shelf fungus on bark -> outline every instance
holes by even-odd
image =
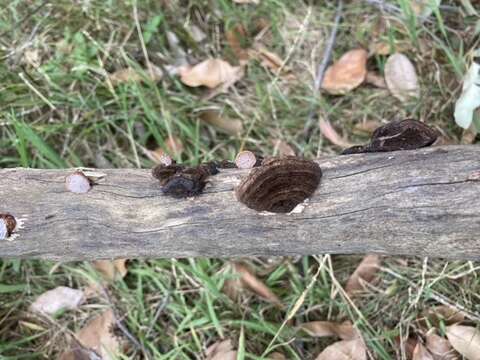
[[[247,177],[242,180],[235,191],[238,200],[250,208],[259,211],[267,211],[277,213],[286,213],[292,211],[295,207],[313,194],[319,185],[322,174],[320,167],[316,162],[307,160],[292,156],[278,158],[271,158],[264,160],[261,166],[253,168]]]
[[[162,186],[162,192],[167,195],[177,198],[189,197],[199,195],[203,190],[206,184],[206,180],[210,175],[214,175],[218,173],[218,169],[214,163],[205,163],[195,167],[187,167],[183,165],[175,164],[168,165],[160,164],[152,169],[152,176],[160,181],[160,185]]]
[[[384,152],[404,150],[411,150],[429,146],[435,142],[438,136],[437,131],[423,123],[417,120],[411,119],[407,119],[399,121],[393,121],[376,129],[373,133],[369,143],[361,146],[355,146],[345,149],[341,155],[374,152]]]
[[[17,226],[17,222],[14,216],[10,214],[6,213],[2,213],[1,215],[0,213],[0,240],[4,240],[10,238],[12,234],[15,230]]]

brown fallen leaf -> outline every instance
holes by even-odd
[[[385,64],[384,70],[385,80],[388,88],[392,95],[404,103],[412,98],[419,97],[420,93],[417,76],[414,65],[411,62],[406,56],[400,53],[395,53],[388,58]]]
[[[287,359],[284,354],[277,352],[273,352],[275,353],[270,354],[268,358],[270,360],[287,360]]]
[[[240,23],[226,32],[225,35],[227,42],[238,60],[241,64],[247,62],[250,57],[248,50],[242,46],[246,42],[245,39],[247,37],[247,33],[244,27]]]
[[[464,313],[451,307],[443,305],[438,305],[440,306],[431,307],[424,311],[422,315],[429,320],[430,323],[437,327],[439,326],[440,322],[442,322],[447,325],[451,325],[457,323],[463,322],[465,318]]]
[[[480,333],[479,329],[471,326],[465,326],[456,324],[446,327],[446,335],[450,343],[454,349],[462,355],[468,360],[480,360]]]
[[[300,325],[300,328],[306,332],[311,336],[316,337],[337,336],[344,340],[351,340],[359,337],[358,331],[354,328],[352,323],[350,321],[346,321],[342,323],[336,323],[328,321],[311,321]]]
[[[414,350],[415,349],[418,342],[417,338],[410,336],[406,339],[402,339],[400,336],[396,336],[394,340],[395,340],[395,343],[398,348],[398,353],[397,351],[397,355],[404,354],[406,359],[412,359]]]
[[[316,360],[367,360],[366,347],[361,339],[357,339],[353,340],[343,340],[335,343],[329,346],[322,351],[316,358]]]
[[[114,281],[119,279],[124,278],[128,271],[126,265],[127,259],[117,259],[115,260],[98,260],[93,262],[93,267],[102,275],[105,280],[110,281]]]
[[[178,137],[171,135],[173,136],[168,137],[166,141],[165,140],[165,145],[169,153],[175,155],[175,156],[179,156],[183,153],[184,149],[184,147],[182,141]]]
[[[222,84],[238,80],[238,74],[242,67],[234,67],[224,60],[218,59],[208,59],[198,64],[190,67],[185,67],[180,70],[180,80],[186,85],[192,87],[205,86],[212,89],[217,87]]]
[[[370,84],[376,87],[381,88],[387,88],[387,85],[384,78],[375,72],[371,71],[368,71],[365,79],[365,83]]]
[[[235,2],[233,3],[242,4],[259,4],[260,2],[260,0],[232,0]]]
[[[113,333],[116,326],[116,320],[112,310],[108,309],[87,323],[77,334],[76,338],[79,343],[86,348],[94,351],[101,356],[102,360],[116,359],[116,358],[120,351],[121,344],[119,338]]]
[[[48,315],[53,315],[59,311],[75,309],[85,301],[85,295],[83,291],[61,286],[48,291],[47,291],[38,297],[29,307],[30,311]]]
[[[374,120],[366,120],[359,123],[357,123],[354,127],[354,129],[368,134],[372,134],[376,129],[382,125],[380,121]]]
[[[234,301],[238,299],[239,293],[243,288],[249,289],[250,290],[262,298],[280,307],[283,307],[283,305],[278,297],[259,279],[256,276],[246,265],[235,261],[232,265],[233,271],[240,277],[237,279],[229,279],[224,282],[224,292]]]
[[[362,282],[372,282],[376,275],[380,267],[380,256],[375,254],[365,256],[348,280],[344,290],[349,294],[351,294],[354,292],[359,291],[364,289]]]
[[[211,110],[208,110],[201,112],[199,116],[201,120],[228,134],[231,135],[239,135],[243,130],[243,122],[239,119],[233,119],[222,116],[221,111]]]
[[[254,48],[249,51],[250,57],[255,58],[259,60],[262,66],[272,71],[276,75],[280,72],[285,79],[293,80],[295,77],[290,68],[285,65],[283,60],[276,54],[270,51],[262,45],[256,44]]]
[[[107,75],[109,80],[113,86],[123,83],[130,82],[141,82],[145,77],[141,75],[138,71],[132,68],[126,68],[124,69],[120,69],[112,73]],[[160,81],[163,77],[163,71],[158,67],[152,64],[151,65],[151,71],[147,69],[143,70],[147,78],[155,82]]]
[[[328,92],[328,93],[337,95],[344,94],[354,89],[364,82],[367,73],[367,69],[366,67],[368,55],[367,51],[363,49],[355,49],[347,52],[337,61],[332,65],[327,68],[322,84],[322,88]]]
[[[273,149],[274,154],[278,153],[278,156],[282,157],[287,156],[295,156],[296,154],[294,149],[285,141],[280,139],[272,140],[272,142],[274,147],[274,151]]]
[[[325,118],[320,117],[319,122],[319,127],[322,134],[324,136],[331,142],[336,145],[345,148],[353,146],[353,144],[344,139],[338,134],[329,121],[324,119]]]
[[[426,347],[432,355],[434,360],[457,360],[458,358],[448,340],[436,334],[434,329],[430,329],[434,331],[429,331],[426,335]]]
[[[432,356],[426,348],[419,342],[417,342],[417,344],[413,352],[413,355],[412,360],[434,360]]]
[[[218,341],[208,347],[206,351],[206,360],[237,360],[237,351],[233,350],[232,341],[229,339],[221,341]]]

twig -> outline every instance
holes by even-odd
[[[333,48],[335,43],[339,25],[342,16],[343,4],[343,0],[338,0],[337,3],[336,12],[334,22],[334,24],[324,51],[323,58],[317,69],[316,75],[314,81],[314,97],[321,95],[320,88],[324,78],[325,72],[330,61],[331,56]],[[314,126],[314,122],[316,111],[316,103],[311,108],[302,134],[306,142],[308,142],[312,134]]]

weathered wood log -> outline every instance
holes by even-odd
[[[164,196],[157,181],[152,178],[149,170],[134,170],[130,169],[102,170],[107,176],[103,183],[96,185],[86,194],[74,194],[65,189],[65,178],[73,170],[0,169],[0,213],[9,212],[25,224],[14,241],[0,241],[0,258],[40,258],[62,260],[113,258],[210,256],[215,257],[336,253],[371,253],[416,255],[447,258],[480,259],[480,146],[448,146],[396,152],[327,157],[318,160],[324,174],[320,186],[302,212],[293,214],[262,214],[248,208],[235,199],[233,188],[249,170],[224,170],[212,178],[203,195],[190,199],[175,199]]]

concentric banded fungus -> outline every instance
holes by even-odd
[[[6,239],[11,236],[15,229],[17,225],[17,224],[16,220],[14,216],[10,214],[0,214],[0,240],[2,240]]]
[[[435,130],[421,122],[413,119],[406,119],[399,121],[393,121],[376,129],[372,135],[370,143],[362,146],[355,146],[348,148],[342,152],[343,155],[350,154],[373,152],[383,152],[403,150],[411,150],[429,146],[436,141],[438,134]]]
[[[206,180],[208,176],[218,174],[218,169],[214,163],[206,163],[195,167],[186,167],[174,164],[168,166],[161,164],[152,169],[152,176],[159,180],[162,187],[162,192],[167,195],[177,198],[188,197],[198,195],[202,192],[206,184]]]
[[[243,180],[236,189],[236,195],[238,199],[248,207],[258,211],[266,211],[278,213],[284,213],[292,211],[296,206],[314,193],[320,182],[322,174],[320,167],[316,162],[290,156],[282,158],[271,158],[263,162],[261,166],[252,169],[248,176]]]

